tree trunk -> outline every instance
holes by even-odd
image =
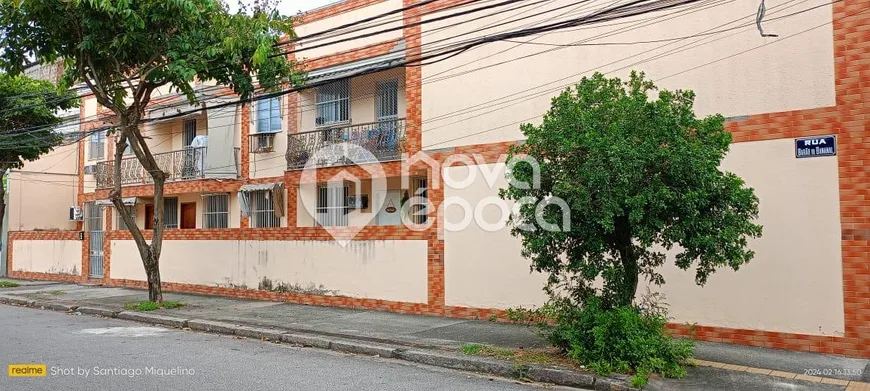
[[[139,161],[152,179],[154,184],[154,218],[153,233],[150,245],[146,240],[142,231],[136,224],[135,217],[124,213],[119,213],[131,233],[140,255],[146,274],[149,293],[149,300],[159,303],[163,301],[159,266],[159,262],[162,246],[162,241],[165,225],[163,217],[164,209],[163,200],[164,186],[166,175],[159,167],[141,135],[135,121],[121,117],[121,125],[115,148],[113,172],[113,188],[110,194],[110,198],[117,211],[125,211],[122,198],[121,169],[121,161],[129,139],[132,150]]]
[[[639,277],[638,259],[632,241],[631,228],[627,217],[621,217],[616,219],[616,230],[618,237],[619,254],[623,272],[620,290],[618,293],[616,306],[628,306],[632,304],[635,298]]]

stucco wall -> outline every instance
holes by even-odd
[[[16,231],[39,229],[57,229],[66,230],[75,229],[76,225],[74,221],[69,221],[69,207],[76,205],[78,152],[76,144],[59,147],[33,162],[27,162],[21,170],[11,170],[9,177],[9,203],[8,207],[9,221],[9,230]]]
[[[734,144],[722,168],[735,173],[755,189],[760,200],[760,222],[764,227],[764,237],[750,242],[756,258],[737,272],[721,270],[712,276],[705,288],[695,286],[693,273],[678,270],[673,264],[673,253],[662,271],[667,284],[655,289],[664,293],[675,321],[707,325],[813,334],[842,335],[844,329],[837,159],[832,157],[804,159],[795,159],[793,139],[776,140]],[[520,257],[520,243],[506,231],[486,232],[473,226],[460,232],[445,232],[445,300],[447,305],[499,308],[538,305],[546,299],[539,289],[545,284],[542,276],[529,274],[529,261]],[[473,204],[487,196],[497,196],[497,187],[491,190],[481,179],[466,189],[445,188],[445,197],[460,196]],[[447,208],[446,221],[455,222],[462,220],[462,213],[456,208]],[[466,167],[453,167],[446,170],[457,179],[465,178]],[[489,206],[483,216],[489,223],[497,220],[498,210]],[[481,275],[487,275],[485,282],[480,280]],[[497,186],[505,186],[501,178]]]
[[[422,86],[423,148],[434,148],[496,142],[521,138],[520,122],[537,122],[549,107],[550,99],[567,86],[596,71],[625,78],[631,69],[643,70],[662,88],[694,90],[697,94],[696,108],[700,114],[721,113],[726,116],[734,116],[831,106],[835,104],[832,29],[830,23],[806,32],[806,28],[832,21],[832,7],[821,0],[784,5],[785,0],[767,1],[765,30],[786,37],[801,33],[792,39],[760,37],[754,22],[757,4],[728,2],[701,10],[692,4],[692,14],[669,15],[675,10],[641,16],[646,23],[636,24],[637,19],[606,23],[606,27],[573,29],[479,46],[453,58],[422,67]],[[421,37],[424,47],[445,38],[456,37],[437,44],[444,45],[478,36],[579,17],[603,6],[599,3],[571,7],[568,0],[556,0],[545,8],[569,7],[534,17],[529,15],[543,11],[526,8],[446,28],[442,27],[459,22],[461,18],[423,24]],[[738,27],[729,31],[685,39],[651,43],[644,42],[690,36],[712,29],[716,31]],[[520,21],[467,35],[461,35],[503,20]],[[824,6],[787,18],[771,20],[779,16],[810,8],[817,5]],[[600,46],[546,46],[579,43]],[[442,12],[425,16],[431,19],[446,14]],[[465,18],[480,17],[476,13]]]
[[[403,5],[401,0],[390,0],[368,6],[309,23],[304,23],[294,27],[294,31],[300,38],[304,38],[308,35],[342,25],[356,22],[362,19],[381,14],[401,8]],[[309,47],[319,46],[346,37],[330,38],[317,37],[310,40],[310,44],[296,44],[296,59],[310,58],[316,58],[335,53],[349,50],[390,40],[402,38],[402,28],[396,30],[378,34],[372,36],[324,46],[319,48],[307,49]],[[378,23],[386,21],[390,22],[358,33],[357,35],[385,30],[401,26],[402,18],[394,15],[378,21]]]
[[[298,284],[301,288],[320,287],[338,295],[354,297],[425,303],[427,299],[426,241],[355,241],[344,247],[330,241],[224,241],[214,240],[180,241],[164,241],[161,263],[162,281],[216,286],[244,285],[255,290],[265,276],[275,283]],[[144,280],[145,275],[133,241],[112,241],[112,278]]]
[[[75,240],[14,240],[12,251],[12,269],[15,271],[79,275],[81,270],[81,258],[82,242]]]

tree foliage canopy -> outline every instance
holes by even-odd
[[[58,1],[26,0],[0,0],[0,21],[4,50],[0,55],[4,68],[13,73],[19,71],[31,56],[42,62],[51,62],[58,58],[64,59],[66,72],[63,80],[67,86],[86,81],[98,98],[106,97],[100,103],[114,111],[126,108],[125,102],[145,106],[155,88],[168,84],[184,93],[192,103],[197,99],[192,84],[195,79],[210,80],[229,87],[246,99],[254,93],[256,84],[267,91],[296,80],[293,64],[280,54],[280,47],[275,46],[282,37],[293,37],[292,20],[272,12],[257,12],[252,15],[230,14],[223,3],[213,0],[80,0]],[[135,110],[144,108],[129,106]]]
[[[32,161],[49,152],[62,141],[62,135],[52,127],[62,121],[57,115],[58,110],[63,110],[75,107],[78,103],[71,92],[59,92],[55,85],[47,81],[32,79],[23,75],[15,76],[0,74],[0,169],[21,168],[25,161]]]
[[[530,196],[538,200],[557,197],[565,201],[570,208],[571,228],[568,232],[528,231],[515,226],[512,232],[523,240],[523,255],[531,259],[533,269],[550,275],[549,293],[567,292],[572,299],[581,302],[592,295],[601,296],[608,306],[628,305],[634,301],[639,275],[658,285],[665,281],[657,270],[666,260],[666,250],[677,251],[676,265],[684,270],[694,266],[696,283],[703,285],[717,268],[728,267],[736,270],[755,255],[747,246],[747,239],[761,235],[761,227],[753,222],[758,217],[758,198],[739,176],[719,170],[719,166],[729,149],[731,134],[725,131],[721,114],[696,119],[693,109],[695,94],[690,91],[659,90],[641,73],[633,72],[628,82],[595,74],[555,98],[541,125],[524,124],[521,128],[528,142],[512,149],[512,155],[527,154],[539,163],[542,185],[536,189],[509,188],[502,191],[503,198],[515,200]],[[537,214],[534,205],[522,205],[514,223],[534,222]],[[519,163],[512,172],[514,178],[531,183],[533,171],[529,165]],[[548,207],[541,212],[545,221],[558,222],[563,214]],[[603,281],[603,286],[595,288],[595,280]]]

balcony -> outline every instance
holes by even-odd
[[[162,153],[157,153],[153,155],[158,165],[167,175],[166,182],[190,180],[217,177],[223,178],[232,177],[237,178],[239,174],[239,148],[234,148],[233,157],[235,163],[232,167],[218,166],[211,164],[208,158],[208,147],[189,147],[184,149]],[[132,156],[121,160],[121,185],[145,185],[153,183],[151,178],[136,157]],[[103,161],[96,164],[95,175],[97,188],[110,188],[114,184],[112,176],[114,161]],[[236,172],[233,177],[232,172]]]
[[[286,156],[288,170],[296,170],[303,169],[311,158],[318,159],[314,164],[318,167],[324,167],[399,160],[403,151],[406,136],[405,127],[405,119],[394,119],[354,125],[341,125],[325,127],[312,131],[302,132],[288,135],[288,147]],[[359,146],[370,153],[351,151],[342,147],[343,143]]]

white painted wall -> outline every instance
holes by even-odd
[[[781,38],[761,38],[755,24],[757,2],[728,2],[701,10],[695,5],[688,6],[692,13],[671,14],[677,9],[643,16],[639,18],[604,23],[604,27],[573,29],[479,46],[453,58],[422,67],[422,88],[423,148],[437,148],[520,139],[519,123],[538,123],[554,97],[567,86],[596,71],[625,78],[631,69],[642,70],[662,88],[694,90],[697,94],[696,107],[698,114],[722,113],[725,117],[831,106],[835,104],[831,6],[825,0],[814,0],[782,6],[787,0],[769,0],[764,31],[779,34]],[[527,7],[447,28],[442,27],[459,22],[461,18],[423,24],[422,45],[449,44],[486,34],[492,34],[580,17],[611,4],[600,0],[574,7],[568,0],[556,0],[543,7]],[[711,29],[717,31],[736,27],[740,28],[710,35],[656,43],[642,42],[691,36]],[[516,18],[520,21],[467,35],[462,34]],[[777,20],[772,18],[818,6],[823,6],[794,16]],[[618,45],[581,46],[546,46],[578,43]],[[559,7],[565,8],[534,17],[530,15]],[[448,13],[440,11],[424,18],[434,18]],[[822,26],[805,32],[809,26]],[[473,13],[468,19],[481,16]]]
[[[304,288],[313,285],[336,291],[337,295],[353,297],[423,303],[427,302],[427,242],[423,240],[397,241],[353,241],[345,248],[332,241],[240,241],[202,240],[182,241],[165,241],[161,261],[162,281],[214,286],[243,285],[255,290],[264,276],[273,281],[299,285]],[[145,280],[145,275],[133,241],[112,241],[112,277],[119,279]]]
[[[82,242],[77,240],[13,240],[12,267],[13,271],[79,275],[81,271],[81,260]]]
[[[740,176],[755,190],[760,200],[760,222],[764,227],[763,237],[750,243],[756,258],[736,273],[726,268],[712,275],[704,288],[695,285],[693,272],[678,270],[673,264],[673,253],[662,271],[667,284],[655,289],[666,295],[674,321],[696,323],[703,325],[813,334],[840,335],[844,332],[844,320],[837,159],[833,157],[795,159],[793,139],[733,144],[722,168]],[[520,240],[510,236],[507,229],[492,233],[473,226],[460,232],[445,232],[445,300],[447,305],[500,308],[539,305],[546,300],[540,289],[545,283],[543,276],[529,273],[530,261],[520,256]],[[485,197],[497,195],[497,189],[505,184],[501,178],[495,188],[488,188],[478,172],[478,180],[466,189],[445,188],[445,197],[461,196],[473,205]],[[448,222],[459,222],[463,214],[454,207],[444,213]],[[468,169],[463,166],[445,169],[458,180],[464,178]],[[491,206],[483,216],[487,222],[497,221],[497,210]]]

